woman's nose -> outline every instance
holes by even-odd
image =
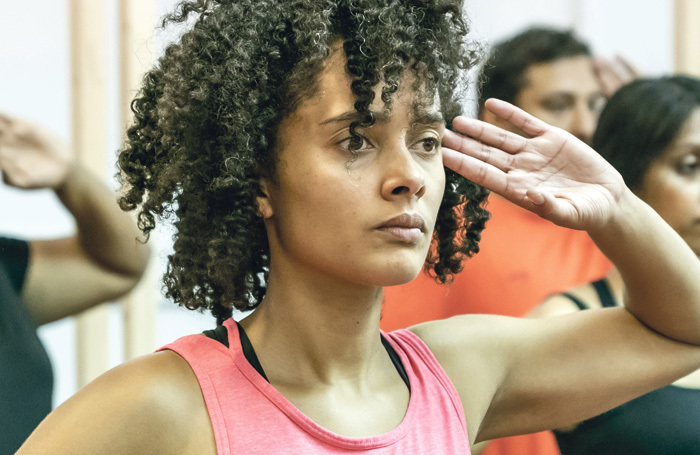
[[[416,162],[416,158],[404,145],[390,152],[385,151],[384,162],[385,169],[385,177],[382,183],[382,196],[388,200],[404,197],[413,197],[420,198],[425,192],[425,176],[423,168]]]

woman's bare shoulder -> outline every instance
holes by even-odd
[[[112,369],[81,390],[50,414],[29,438],[18,454],[50,453],[55,454],[109,453],[114,454],[141,453],[167,453],[171,454],[204,453],[215,453],[213,435],[205,404],[195,375],[185,360],[173,351],[165,351],[141,357]]]
[[[482,314],[465,314],[447,319],[422,323],[410,328],[428,347],[452,382],[459,395],[463,406],[468,428],[479,428],[498,389],[506,374],[512,345],[522,331],[521,326],[530,322],[505,316]],[[476,438],[477,432],[470,432],[470,438]]]
[[[465,346],[472,345],[476,349],[484,349],[484,343],[490,344],[490,341],[495,341],[498,333],[508,334],[513,324],[517,324],[519,319],[507,316],[488,314],[464,314],[445,319],[426,322],[412,326],[408,329],[420,338],[433,350],[453,349],[454,345]]]

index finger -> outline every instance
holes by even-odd
[[[460,150],[464,147],[460,144],[468,139],[463,136],[464,135],[468,136],[482,143],[509,154],[514,154],[522,150],[527,145],[527,140],[521,136],[480,120],[459,116],[453,120],[453,128],[462,135],[458,135],[452,132],[446,133],[443,139],[443,143],[448,146]]]
[[[540,120],[521,109],[507,102],[494,98],[490,98],[485,103],[486,109],[500,118],[509,122],[530,136],[540,136],[549,128],[548,124]]]

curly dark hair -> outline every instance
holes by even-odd
[[[246,311],[259,305],[265,295],[269,266],[269,245],[262,219],[258,216],[256,198],[260,193],[259,178],[274,177],[277,155],[276,144],[278,124],[316,91],[318,77],[334,43],[343,43],[360,120],[350,125],[351,136],[359,138],[355,129],[372,125],[375,119],[369,109],[374,97],[373,88],[381,81],[385,83],[381,97],[388,107],[405,70],[416,73],[427,98],[438,94],[444,116],[450,120],[461,111],[459,95],[464,85],[464,75],[480,55],[480,49],[467,41],[468,27],[458,0],[193,0],[180,2],[175,12],[165,17],[163,26],[186,22],[191,14],[199,14],[193,26],[175,43],[170,45],[156,66],[145,77],[142,89],[131,105],[136,121],[128,130],[126,144],[119,157],[120,178],[124,192],[119,202],[124,210],[138,209],[138,226],[147,234],[154,228],[156,218],[170,219],[175,226],[174,247],[164,279],[166,296],[189,309],[210,310],[220,323],[232,314],[232,307]],[[488,191],[447,169],[446,187],[425,269],[443,283],[462,268],[462,259],[477,252],[481,233],[490,214],[482,207]]]

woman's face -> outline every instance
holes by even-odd
[[[675,139],[665,151],[651,163],[643,179],[642,186],[639,196],[658,212],[671,227],[678,232],[698,256],[700,256],[700,108],[696,108],[684,125]]]
[[[303,273],[362,285],[381,286],[401,284],[412,280],[420,271],[428,250],[445,183],[440,145],[444,131],[444,123],[437,102],[417,112],[413,106],[412,77],[405,76],[399,92],[395,94],[391,113],[385,113],[378,95],[371,107],[377,118],[375,126],[357,130],[365,140],[355,156],[349,152],[349,125],[357,117],[343,50],[336,49],[329,57],[319,79],[319,88],[315,95],[301,104],[297,111],[281,122],[278,136],[279,158],[275,178],[261,181],[267,196],[259,199],[261,214],[265,220],[271,251],[271,273]]]

